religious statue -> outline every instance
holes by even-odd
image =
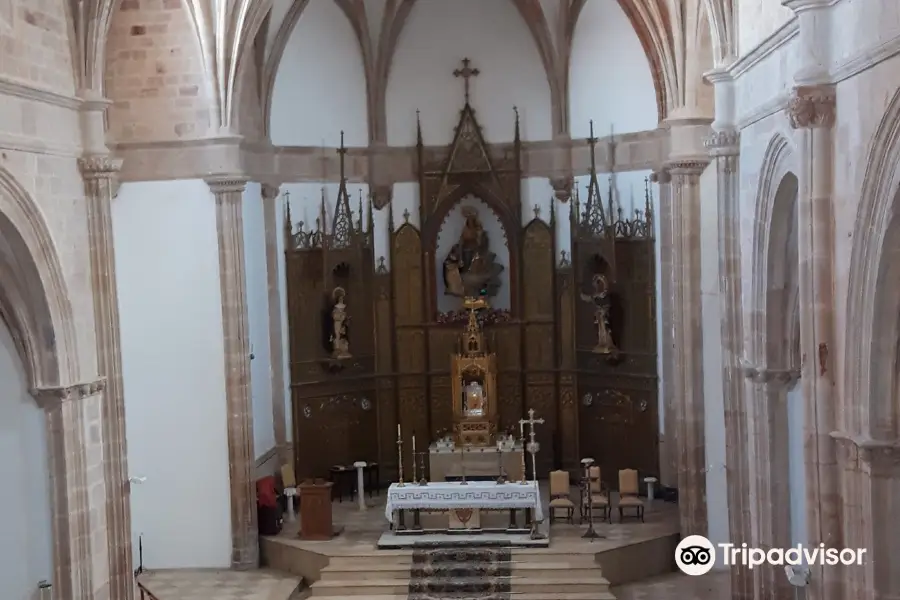
[[[477,381],[470,381],[466,387],[464,393],[465,394],[463,407],[466,416],[484,416],[484,393],[483,388]]]
[[[460,297],[490,297],[495,295],[500,285],[500,275],[505,268],[497,263],[495,254],[490,252],[488,236],[483,227],[474,208],[465,206],[462,213],[465,219],[465,225],[458,241],[448,253],[443,263],[443,271],[445,287],[445,294]]]
[[[616,349],[611,333],[609,322],[610,299],[609,294],[609,282],[603,274],[595,274],[592,278],[593,290],[591,294],[581,294],[582,300],[593,304],[595,309],[594,316],[597,329],[597,343],[592,352],[600,354],[613,354]]]
[[[346,292],[343,287],[337,286],[332,293],[332,306],[330,312],[330,330],[328,330],[328,337],[332,358],[337,359],[345,359],[353,357],[349,351],[348,327],[350,318],[346,311],[346,306],[345,302]]]

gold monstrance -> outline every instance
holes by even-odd
[[[453,401],[454,425],[457,443],[462,446],[469,445],[480,447],[493,446],[493,437],[496,431],[496,355],[489,351],[486,346],[482,329],[477,317],[477,311],[489,307],[484,297],[466,297],[462,305],[469,311],[467,327],[460,337],[460,347],[457,353],[451,357],[451,374]]]

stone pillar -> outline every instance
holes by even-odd
[[[678,467],[677,423],[675,402],[674,375],[674,359],[675,351],[673,325],[673,317],[674,279],[672,267],[673,227],[673,214],[671,200],[671,175],[666,169],[660,169],[652,173],[651,180],[659,186],[659,214],[657,218],[659,225],[660,271],[661,324],[660,357],[663,406],[663,438],[660,447],[660,478],[662,486],[677,487]]]
[[[674,363],[672,384],[674,391],[675,420],[677,428],[678,482],[681,535],[706,535],[708,528],[706,493],[705,418],[703,379],[703,353],[701,295],[700,200],[699,177],[708,163],[701,160],[678,160],[667,165],[672,177],[672,292]]]
[[[751,511],[754,516],[753,535],[742,541],[764,549],[789,547],[791,543],[789,445],[787,392],[799,379],[801,373],[797,370],[745,366],[742,370],[753,386],[746,405],[753,422],[752,434],[747,444],[752,456],[752,479],[748,496],[754,501]],[[787,580],[782,568],[766,566],[752,570],[755,597],[776,600],[794,600],[794,590]]]
[[[790,124],[794,130],[799,151],[798,198],[799,292],[803,391],[806,404],[804,449],[807,478],[807,510],[811,545],[822,543],[829,547],[840,547],[842,542],[835,444],[830,434],[835,428],[834,330],[833,265],[832,149],[831,129],[835,118],[835,94],[832,86],[803,86],[795,89],[789,107]],[[841,590],[840,569],[814,566],[808,597],[812,600],[831,600],[839,597]]]
[[[36,401],[44,409],[48,435],[48,453],[51,473],[50,490],[51,495],[54,569],[53,597],[96,600],[112,598],[110,566],[115,562],[110,560],[106,510],[92,503],[107,499],[105,476],[104,438],[103,393],[107,381],[101,380],[64,387],[39,388],[31,391]]]
[[[232,538],[232,568],[245,569],[257,567],[259,556],[255,485],[253,479],[254,461],[248,324],[242,203],[247,180],[237,176],[221,176],[206,180],[215,197],[218,241],[223,328],[229,464]]]
[[[119,313],[111,210],[116,177],[122,162],[105,155],[94,155],[80,159],[79,164],[85,184],[88,232],[98,369],[100,375],[106,378],[106,389],[103,398],[103,457],[106,485],[106,513],[109,550],[110,594],[112,598],[131,599],[134,594],[131,534],[130,489],[128,479]]]
[[[718,117],[721,113],[730,114],[717,108],[717,121],[713,123],[714,131],[704,142],[716,164],[717,178],[718,247],[719,257],[718,271],[719,295],[721,306],[722,376],[724,407],[729,538],[734,544],[751,543],[748,506],[749,494],[747,464],[747,417],[744,399],[744,382],[740,373],[741,357],[743,353],[742,277],[740,231],[741,221],[739,168],[740,134],[730,124],[731,119]],[[731,596],[733,600],[749,600],[754,598],[752,576],[748,569],[732,568],[731,573]],[[723,88],[732,84],[726,73],[722,71],[706,76],[716,87],[718,97],[723,95]]]
[[[280,208],[278,186],[263,184],[262,189],[262,198],[264,205],[264,218],[266,254],[269,325],[270,361],[274,436],[280,464],[284,465],[292,460],[290,450],[287,443],[286,418],[286,404],[284,376],[283,318],[279,271],[279,263],[278,236],[283,235],[282,229],[278,226],[277,213]]]

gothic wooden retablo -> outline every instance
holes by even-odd
[[[532,408],[546,423],[536,430],[538,477],[560,467],[578,473],[582,456],[593,456],[606,476],[626,467],[657,475],[658,426],[654,250],[649,193],[645,210],[625,216],[612,197],[604,204],[593,165],[585,203],[573,198],[567,239],[558,238],[557,199],[544,211],[523,206],[522,154],[517,113],[511,110],[512,143],[489,145],[467,94],[449,147],[427,146],[418,125],[417,159],[418,203],[395,215],[392,203],[387,205],[385,257],[373,257],[373,215],[360,204],[354,215],[343,174],[332,220],[324,201],[314,229],[286,218],[286,264],[290,339],[290,365],[296,471],[300,477],[327,476],[330,466],[378,461],[383,480],[396,481],[398,462],[396,431],[398,422],[408,437],[414,431],[420,448],[452,435],[458,443],[489,444],[495,434],[518,433],[520,422]],[[482,297],[491,304],[476,311],[484,360],[468,361],[458,339],[470,322],[465,297]],[[468,90],[477,71],[467,62],[458,72]],[[331,314],[337,307],[351,326],[335,328]],[[411,443],[403,444],[403,464],[412,465]],[[340,149],[342,170],[346,150]]]
[[[460,350],[451,358],[451,383],[455,438],[459,445],[488,446],[493,445],[496,429],[496,355],[487,351],[484,341],[482,329],[477,319],[477,311],[489,307],[483,298],[465,298],[464,306],[470,312],[464,333],[460,337]]]

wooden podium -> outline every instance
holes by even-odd
[[[330,540],[336,533],[333,526],[332,503],[332,483],[320,479],[313,481],[305,481],[299,484],[297,488],[300,498],[300,538],[305,540],[320,541]]]

